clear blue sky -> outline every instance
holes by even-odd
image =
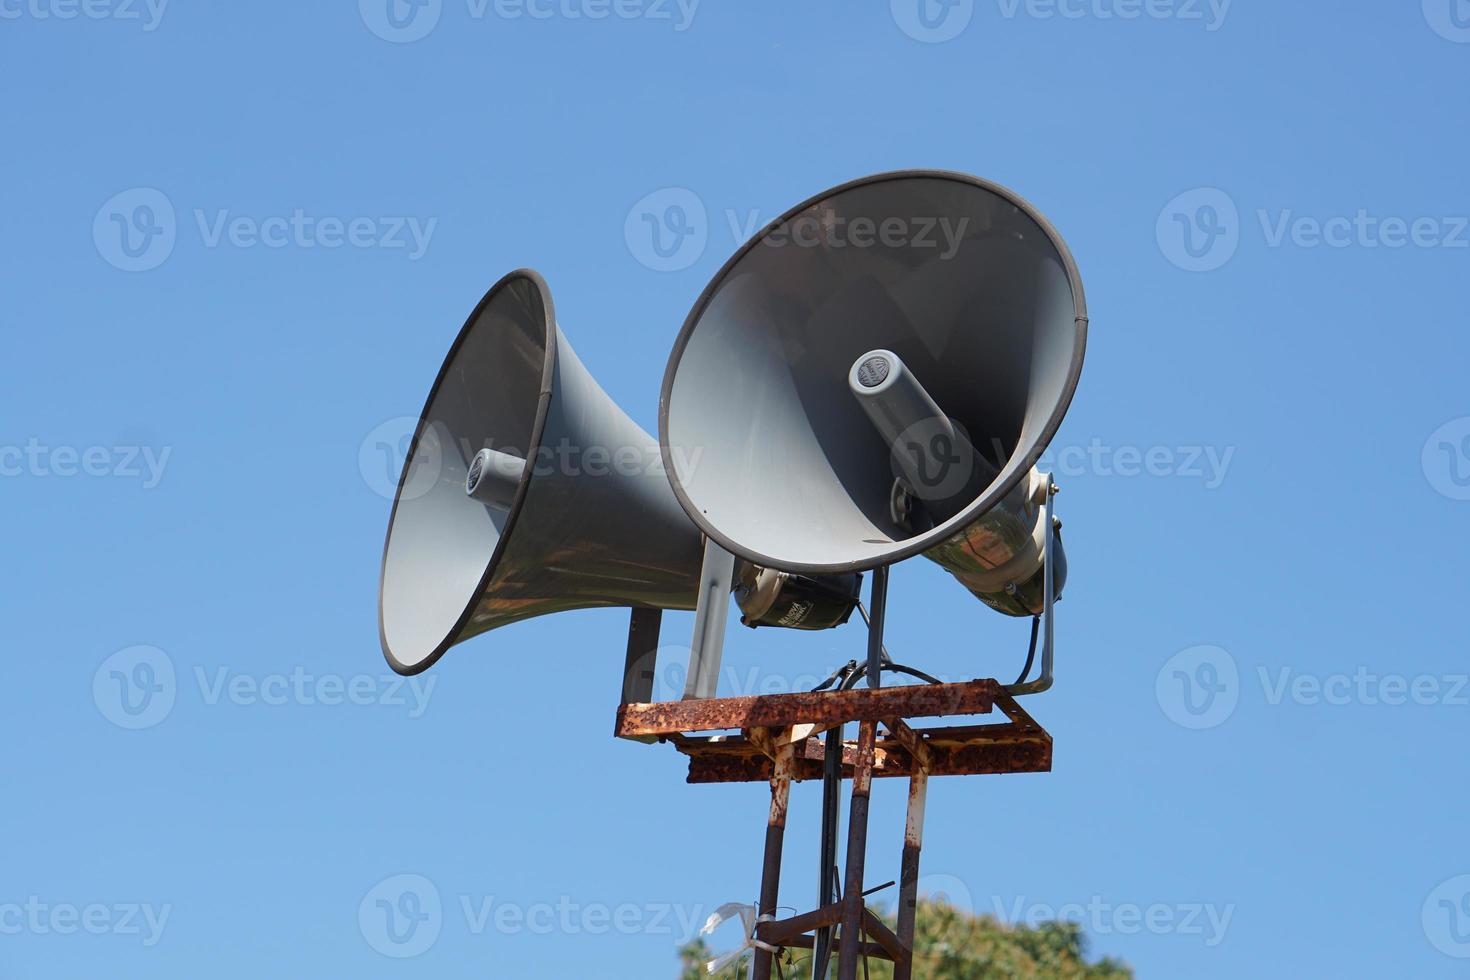
[[[1291,4],[1101,0],[918,6],[568,0],[527,6],[447,0],[390,17],[385,0],[232,4],[0,0],[0,363],[0,525],[5,539],[4,806],[0,808],[0,977],[669,977],[686,921],[756,893],[765,788],[686,786],[675,754],[611,739],[626,613],[601,610],[533,620],[456,648],[412,690],[388,683],[374,623],[378,565],[389,508],[378,445],[417,412],[454,333],[486,285],[520,265],[547,276],[564,330],[606,390],[654,432],[659,378],[684,314],[747,229],[820,189],[865,173],[912,166],[967,170],[1016,188],[1054,221],[1079,259],[1093,323],[1083,383],[1056,445],[1072,577],[1059,623],[1059,684],[1029,707],[1056,736],[1053,774],[937,780],[931,791],[925,885],[1011,919],[1078,905],[1096,953],[1123,956],[1145,977],[1462,976],[1470,946],[1465,599],[1470,482],[1465,294],[1470,10],[1464,2]],[[938,567],[917,559],[896,569],[889,632],[895,653],[953,677],[1015,672],[1026,628],[976,604]],[[860,651],[860,631],[732,637],[727,686],[801,683]],[[697,238],[668,260],[637,236],[640,200],[687,189]],[[795,792],[785,904],[812,905],[816,786]],[[875,884],[896,872],[901,787],[879,783],[869,864]],[[416,895],[422,932],[386,935],[380,898],[409,914]],[[684,642],[690,616],[666,617],[668,642]]]

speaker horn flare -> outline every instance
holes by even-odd
[[[710,282],[684,324],[666,370],[660,406],[660,440],[675,492],[691,520],[726,549],[755,565],[809,574],[859,572],[922,553],[943,565],[984,601],[1009,615],[1036,615],[1045,604],[1041,557],[1049,534],[1041,515],[1049,485],[1033,469],[1066,414],[1080,374],[1087,330],[1085,301],[1076,265],[1059,235],[1033,207],[1005,188],[972,176],[938,171],[907,171],[864,178],[825,192],[792,209],[749,241]],[[1054,537],[1054,593],[1060,592],[1066,562]],[[703,452],[698,469],[678,465],[696,446]]]
[[[444,362],[420,418],[395,498],[380,572],[379,619],[381,645],[392,668],[411,675],[430,667],[451,645],[512,622],[557,611],[604,606],[692,609],[696,603],[702,540],[671,492],[657,441],[630,419],[595,382],[558,329],[548,286],[536,272],[520,269],[494,285],[468,319]]]

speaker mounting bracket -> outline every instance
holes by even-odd
[[[1041,673],[1035,680],[1028,681],[1024,678],[1004,688],[1007,694],[1016,697],[1041,693],[1050,689],[1053,683],[1054,655],[1054,614],[1056,598],[1055,593],[1054,543],[1059,527],[1055,514],[1054,497],[1060,491],[1051,474],[1042,474],[1045,488],[1043,505],[1044,509],[1043,564],[1043,610],[1041,620],[1042,642]]]

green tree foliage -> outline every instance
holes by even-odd
[[[1090,964],[1086,955],[1086,938],[1080,925],[1064,921],[1044,923],[1036,927],[1003,924],[990,915],[972,915],[942,902],[920,901],[916,925],[914,978],[923,980],[1131,980],[1133,972],[1125,963],[1108,957]],[[714,957],[706,942],[695,940],[680,951],[681,980],[706,980],[705,963]],[[790,951],[789,960],[783,957],[781,967],[787,980],[808,980],[811,968],[808,951]],[[749,980],[748,959],[713,976],[713,980]],[[892,967],[886,961],[871,959],[867,975],[873,980],[892,980]],[[835,955],[828,969],[835,977]]]

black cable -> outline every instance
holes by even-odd
[[[942,684],[942,681],[920,670],[905,665],[892,662],[882,664],[882,670],[897,672],[918,678],[930,684]],[[839,690],[850,690],[867,674],[867,666],[863,664],[857,664],[855,669],[847,678]]]
[[[851,659],[848,663],[839,668],[825,680],[820,684],[812,689],[812,693],[823,691],[830,687],[836,682],[843,678],[844,673],[857,668],[857,662]]]
[[[1025,682],[1033,666],[1037,645],[1040,623],[1040,616],[1034,616],[1031,625],[1029,647],[1024,667],[1019,677],[1015,683],[1019,685]]]

